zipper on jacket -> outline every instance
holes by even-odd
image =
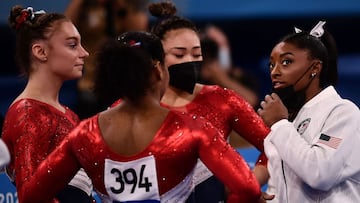
[[[286,177],[285,175],[284,164],[283,160],[281,160],[282,171],[285,185],[285,188],[286,192],[285,190],[286,194],[286,202],[288,203],[289,202],[288,199],[288,191]]]

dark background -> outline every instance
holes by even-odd
[[[320,20],[326,20],[326,29],[331,32],[337,42],[339,53],[339,84],[337,88],[343,97],[351,99],[359,106],[360,102],[360,95],[357,90],[360,86],[360,2],[356,0],[319,0],[315,1],[305,0],[301,1],[285,0],[239,0],[235,1],[225,0],[221,1],[209,0],[174,0],[181,15],[194,21],[200,29],[209,24],[213,24],[221,28],[227,35],[231,44],[233,61],[235,65],[241,67],[256,79],[259,85],[258,95],[261,99],[270,89],[270,82],[267,64],[269,55],[272,48],[281,37],[293,31],[294,26],[309,31]],[[4,115],[9,104],[21,91],[25,83],[24,79],[19,76],[14,60],[15,35],[7,26],[7,18],[11,6],[18,4],[26,6],[32,5],[36,10],[43,9],[50,12],[63,12],[69,0],[48,1],[38,0],[29,1],[11,0],[2,0],[0,4],[0,54],[1,58],[0,75],[0,114]],[[61,101],[71,108],[76,104],[76,81],[67,81],[63,87],[60,97]]]

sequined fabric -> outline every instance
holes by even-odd
[[[45,159],[73,128],[79,123],[79,119],[76,114],[66,107],[65,107],[65,113],[62,112],[48,104],[32,99],[22,99],[12,104],[6,115],[2,134],[2,138],[9,148],[11,156],[11,162],[7,170],[9,177],[16,181],[15,182],[17,189],[21,188],[23,185],[31,176],[40,163]]]
[[[210,170],[232,191],[241,197],[241,202],[252,202],[260,196],[260,189],[257,180],[250,170],[247,164],[236,151],[232,149],[228,143],[222,138],[210,123],[201,118],[178,112],[174,112],[170,111],[163,124],[147,147],[144,150],[133,156],[122,156],[111,150],[103,139],[98,123],[98,115],[84,121],[73,131],[69,135],[60,146],[45,162],[41,164],[34,178],[28,182],[28,189],[22,192],[31,199],[44,198],[42,197],[36,197],[37,191],[47,191],[42,194],[52,195],[56,192],[55,183],[60,186],[66,183],[79,168],[83,167],[92,180],[97,191],[102,194],[107,194],[104,184],[104,160],[107,159],[124,162],[134,160],[151,155],[155,156],[156,169],[160,196],[168,191],[182,181],[191,172],[199,158],[203,161]]]
[[[264,152],[263,141],[264,139],[270,131],[270,130],[250,105],[241,97],[238,94],[231,90],[214,85],[212,86],[204,85],[202,89],[194,99],[193,101],[186,105],[181,107],[171,107],[165,104],[161,104],[166,107],[177,111],[184,112],[203,117],[209,121],[218,129],[225,139],[227,139],[231,131],[233,130],[258,149],[261,153],[256,164],[267,165],[267,159]]]

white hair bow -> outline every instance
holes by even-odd
[[[35,13],[32,7],[27,7],[27,9],[26,9],[30,14],[30,20],[33,20],[35,18],[35,14],[42,14],[47,13],[43,10],[35,11]]]
[[[324,33],[323,25],[324,26],[326,22],[327,21],[319,21],[319,23],[315,26],[314,27],[310,32],[310,36],[311,35],[315,37],[320,38]],[[302,30],[298,28],[294,27],[296,28],[294,28],[296,33],[298,33],[302,32]]]

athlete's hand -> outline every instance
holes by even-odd
[[[274,199],[275,195],[270,195],[264,192],[262,192],[262,194],[258,202],[256,203],[265,203],[269,200],[270,200]]]
[[[262,118],[266,124],[270,127],[275,123],[280,120],[283,119],[288,119],[288,117],[289,117],[287,108],[285,107],[280,98],[276,93],[272,93],[271,95],[266,95],[264,101],[263,100],[260,104],[261,108],[260,107],[257,111],[258,113]]]

